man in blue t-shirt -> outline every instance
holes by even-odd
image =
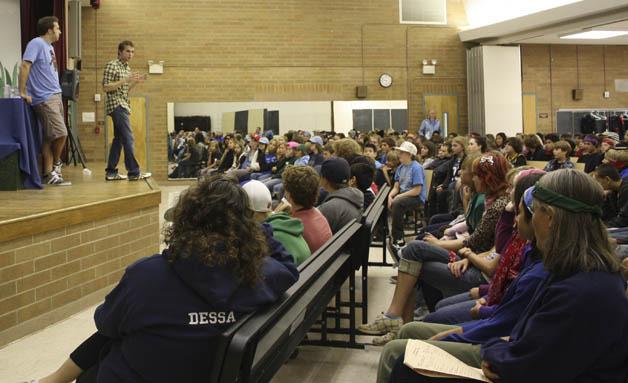
[[[426,199],[426,191],[424,187],[425,179],[423,167],[416,161],[412,158],[417,154],[417,149],[415,145],[410,142],[406,141],[399,146],[394,148],[399,152],[399,159],[401,164],[397,169],[394,178],[394,185],[388,197],[388,207],[392,212],[392,246],[399,247],[405,245],[403,228],[404,226],[403,220],[405,212],[414,210],[423,206]]]
[[[53,16],[48,16],[38,19],[37,28],[38,37],[29,42],[24,53],[20,69],[19,83],[20,95],[28,104],[32,105],[43,130],[42,154],[44,178],[49,185],[67,185],[71,184],[63,179],[61,172],[62,165],[61,156],[67,137],[67,129],[65,124],[64,113],[56,56],[52,44],[59,40],[61,33],[59,26],[59,20]]]

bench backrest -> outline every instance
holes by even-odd
[[[224,382],[269,382],[300,343],[309,329],[326,309],[327,305],[346,279],[353,271],[351,256],[344,249],[363,226],[353,219],[320,248],[311,258],[310,262],[301,272],[299,280],[284,295],[280,300],[265,310],[251,314],[239,324],[222,334],[219,345],[224,348],[215,363],[211,379],[211,383]]]

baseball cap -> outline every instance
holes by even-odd
[[[322,163],[320,172],[321,176],[331,182],[338,184],[343,184],[348,182],[351,176],[350,166],[348,162],[343,158],[339,157],[333,157],[326,160]]]
[[[323,146],[324,145],[323,140],[320,136],[315,136],[311,138],[310,137],[309,142],[311,142],[317,144],[321,146]]]
[[[269,142],[268,138],[264,137],[262,137],[259,139],[259,143],[262,144],[268,145],[269,143]]]
[[[408,141],[405,141],[398,147],[393,148],[395,149],[409,153],[413,155],[413,156],[417,154],[417,149],[415,145]]]
[[[288,147],[293,149],[298,147],[300,145],[297,142],[293,141],[289,141],[287,144]]]
[[[272,198],[270,192],[266,186],[262,182],[255,180],[251,180],[244,185],[243,188],[247,194],[249,199],[250,205],[253,211],[258,212],[268,212],[272,210]]]

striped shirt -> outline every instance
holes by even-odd
[[[124,83],[123,85],[110,92],[106,92],[105,112],[107,116],[112,113],[118,106],[122,106],[125,109],[130,112],[130,104],[128,92],[129,92],[129,83]],[[129,76],[131,72],[131,70],[128,63],[124,63],[118,59],[106,63],[103,79],[103,86],[113,82],[117,82]]]

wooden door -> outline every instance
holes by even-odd
[[[524,134],[537,134],[537,122],[536,99],[536,94],[524,94],[522,103],[523,105],[523,130]]]
[[[147,125],[147,108],[146,97],[130,97],[131,111],[130,122],[134,138],[135,157],[142,171],[148,171],[148,159],[147,136],[148,132]],[[106,156],[108,156],[113,136],[113,124],[111,118],[107,115],[107,134],[106,139],[107,151]],[[119,172],[125,175],[126,171],[124,165],[124,152],[122,151],[118,165]]]
[[[447,133],[459,133],[459,119],[458,100],[458,96],[454,94],[450,95],[428,95],[424,96],[424,115],[426,119],[429,111],[433,109],[436,113],[438,118],[441,122],[441,127],[444,127],[444,113],[447,113],[448,121]],[[415,128],[419,129],[420,125]]]

